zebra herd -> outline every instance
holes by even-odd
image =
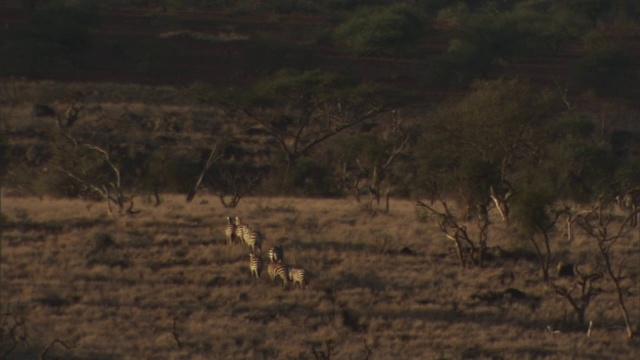
[[[265,238],[263,233],[248,225],[242,223],[239,217],[232,218],[228,216],[227,219],[228,222],[224,230],[226,238],[227,244],[232,244],[236,242],[243,243],[248,246],[250,250],[249,257],[249,266],[252,277],[260,278],[264,264],[262,258],[262,247]],[[287,282],[292,282],[293,286],[299,284],[302,289],[306,288],[308,283],[307,272],[301,268],[290,267],[284,264],[284,251],[282,245],[275,245],[269,249],[268,254],[269,260],[268,273],[274,283],[277,277],[283,280],[283,287],[286,287]]]

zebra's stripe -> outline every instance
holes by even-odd
[[[255,253],[257,248],[262,253],[262,244],[264,240],[264,235],[259,231],[249,227],[243,231],[244,240],[251,250]]]
[[[301,288],[305,288],[307,284],[307,277],[306,272],[304,269],[298,268],[291,268],[288,272],[288,276],[290,281],[292,281],[294,288],[296,283],[300,284]]]
[[[255,277],[259,280],[262,269],[262,259],[258,256],[257,256],[252,253],[249,254],[250,259],[249,260],[249,264],[252,278],[255,274]]]
[[[227,242],[227,244],[229,244],[233,243],[236,235],[236,225],[232,222],[231,217],[227,217],[228,224],[225,227],[225,234]]]
[[[272,280],[272,282],[275,282],[276,277],[277,277],[281,278],[283,282],[283,286],[286,286],[288,275],[288,271],[287,266],[282,264],[276,263],[270,263],[268,267],[268,271],[270,276]]]

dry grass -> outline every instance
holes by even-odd
[[[204,195],[187,204],[182,196],[166,195],[164,205],[153,208],[151,200],[137,205],[143,211],[133,216],[108,216],[105,204],[68,200],[5,197],[3,213],[9,219],[2,238],[2,309],[23,316],[28,326],[29,351],[20,347],[16,352],[38,354],[56,338],[75,347],[53,347],[46,356],[82,359],[261,359],[314,358],[312,350],[327,352],[325,342],[331,338],[339,359],[365,359],[365,340],[372,353],[370,359],[482,359],[638,359],[638,342],[627,342],[612,284],[604,280],[599,284],[604,290],[587,311],[587,320],[595,321],[591,337],[576,327],[568,304],[542,284],[536,262],[520,257],[499,259],[483,269],[459,269],[446,241],[432,223],[418,222],[413,202],[392,201],[392,214],[372,217],[352,200],[245,198],[235,210],[224,209],[214,197]],[[312,275],[308,291],[273,285],[265,271],[259,281],[250,278],[247,248],[240,245],[226,246],[223,230],[227,215],[237,216],[266,233],[265,250],[277,242],[284,246],[286,263],[305,267]],[[639,323],[638,279],[640,271],[638,235],[618,245],[627,258],[627,303],[634,325]],[[571,244],[557,240],[553,249],[568,261],[595,261],[595,246],[582,237]],[[539,304],[531,301],[486,301],[481,295],[513,287],[540,299]],[[502,228],[492,232],[491,244],[513,251],[525,249]],[[551,334],[546,326],[563,331]],[[406,246],[413,254],[400,252]]]

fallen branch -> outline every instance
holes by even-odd
[[[66,343],[61,340],[57,339],[56,339],[47,346],[40,355],[40,360],[44,360],[45,357],[49,350],[56,344],[61,344],[64,348],[69,349],[73,347],[66,344]]]

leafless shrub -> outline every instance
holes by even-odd
[[[23,317],[9,312],[2,313],[2,319],[0,325],[0,350],[1,352],[0,359],[5,359],[20,345],[28,345],[26,321]]]
[[[262,177],[262,173],[251,177],[246,174],[234,173],[230,171],[224,171],[221,175],[223,181],[228,189],[230,194],[226,194],[222,191],[218,192],[218,197],[225,208],[235,208],[243,197],[251,193],[253,190],[259,183]],[[226,197],[230,197],[230,199],[226,201]]]
[[[482,209],[481,213],[476,222],[478,229],[477,241],[474,242],[466,226],[460,223],[453,214],[444,200],[439,199],[443,212],[437,210],[433,207],[426,204],[420,201],[417,202],[417,206],[424,208],[437,216],[437,222],[440,229],[449,240],[453,241],[455,249],[460,265],[465,268],[469,265],[484,266],[487,249],[487,239],[490,222],[486,212],[486,208]]]
[[[332,356],[336,356],[339,352],[335,350],[335,347],[332,339],[330,339],[325,341],[324,346],[324,350],[319,350],[314,347],[312,347],[312,353],[314,357],[314,359],[319,360],[328,360],[332,359]]]
[[[18,346],[24,347],[28,351],[33,346],[29,341],[27,329],[27,322],[25,318],[10,311],[8,311],[3,313],[0,321],[0,359],[21,358],[25,357],[14,353]],[[69,345],[65,341],[58,339],[54,339],[40,352],[39,357],[40,360],[44,360],[49,351],[58,343],[66,349],[74,347]]]
[[[384,254],[391,254],[397,251],[398,244],[398,240],[396,236],[387,234],[383,234],[376,237],[376,242],[374,248],[377,253]]]
[[[575,272],[578,274],[579,278],[570,288],[553,283],[552,286],[555,292],[569,303],[577,316],[579,325],[583,325],[585,313],[592,300],[603,291],[599,288],[595,287],[593,283],[603,278],[602,272],[581,273],[576,266]],[[579,292],[576,297],[572,293],[578,288]]]
[[[622,275],[623,270],[624,260],[621,260],[617,268],[614,264],[612,251],[615,244],[621,239],[625,238],[629,233],[634,220],[640,212],[640,208],[628,215],[622,223],[615,222],[616,218],[613,213],[612,206],[601,201],[588,213],[580,218],[579,225],[590,237],[596,241],[598,249],[604,263],[605,270],[615,287],[618,297],[618,301],[625,323],[628,338],[631,339],[634,335],[624,298],[625,291],[622,288],[622,282],[626,277]]]

